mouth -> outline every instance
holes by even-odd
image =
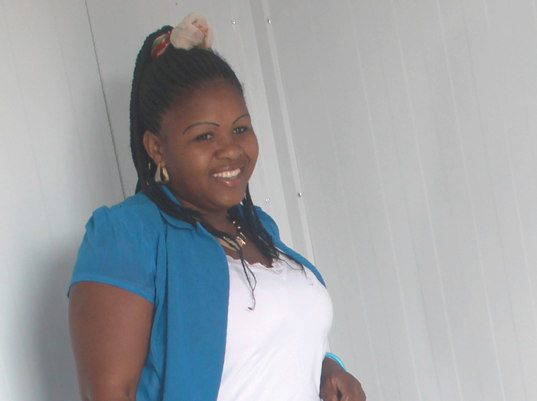
[[[213,177],[218,178],[224,178],[231,179],[235,178],[240,174],[241,170],[241,168],[238,168],[234,170],[223,171],[218,173],[213,174]]]

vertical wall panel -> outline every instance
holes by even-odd
[[[351,361],[351,368],[362,380],[372,400],[422,399],[463,400],[533,400],[536,389],[530,377],[536,373],[537,336],[535,323],[536,223],[535,109],[536,15],[534,2],[418,0],[340,1],[325,3],[274,1],[268,3],[289,117],[316,261],[327,277],[336,307],[332,347]]]
[[[21,1],[1,0],[0,6],[0,135],[2,139],[1,156],[5,168],[0,172],[3,192],[0,198],[0,320],[0,398],[11,401],[28,400],[73,400],[79,397],[68,335],[66,291],[77,250],[84,232],[83,227],[93,209],[104,203],[113,204],[122,198],[113,145],[111,139],[84,1]]]

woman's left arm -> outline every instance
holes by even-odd
[[[323,401],[366,401],[366,396],[359,381],[349,373],[336,361],[329,357],[325,357],[322,367],[320,395]]]

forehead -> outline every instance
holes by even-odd
[[[218,81],[206,83],[199,87],[193,87],[184,92],[175,99],[170,108],[163,116],[163,124],[170,122],[188,124],[197,122],[192,120],[220,119],[225,118],[237,118],[234,114],[239,113],[238,115],[246,113],[247,109],[243,95],[234,85],[226,81]]]

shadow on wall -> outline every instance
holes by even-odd
[[[83,136],[80,140],[83,151],[91,162],[90,170],[85,172],[91,175],[87,180],[88,188],[82,193],[67,193],[64,201],[67,206],[59,217],[63,221],[58,228],[51,231],[60,234],[61,239],[54,240],[53,246],[41,251],[42,258],[37,257],[39,265],[33,270],[39,272],[33,287],[37,293],[28,295],[35,302],[28,302],[29,308],[22,313],[31,320],[28,326],[32,328],[29,347],[33,350],[32,363],[35,370],[29,377],[35,378],[37,388],[34,392],[40,398],[32,401],[71,401],[80,399],[75,365],[70,342],[68,326],[68,303],[67,292],[77,254],[84,231],[84,226],[94,209],[104,204],[111,205],[122,200],[121,189],[116,178],[117,161],[114,157],[113,141],[98,134],[92,134],[108,128],[109,124],[105,114],[97,108],[88,107],[96,113],[83,121],[92,122],[92,129],[87,128],[77,131],[77,127],[73,127],[73,131]],[[120,87],[111,94],[111,103],[120,101],[119,93],[126,88]],[[129,133],[128,129],[123,133],[126,137],[125,146],[129,147]],[[103,93],[98,89],[94,97],[100,102]],[[28,263],[36,263],[36,255],[27,258]],[[128,117],[128,103],[125,103],[125,112]],[[111,149],[102,149],[109,145]],[[129,148],[127,155],[131,156]]]
[[[117,176],[117,166],[112,142],[109,137],[107,116],[100,107],[94,107],[91,95],[80,107],[89,114],[80,119],[81,128],[75,125],[66,133],[65,152],[82,152],[82,158],[69,168],[61,170],[62,184],[57,187],[45,187],[36,177],[28,191],[30,195],[43,198],[39,205],[56,202],[52,208],[36,207],[31,216],[46,216],[38,227],[18,218],[14,220],[22,228],[11,233],[12,245],[11,254],[12,266],[20,266],[21,270],[12,275],[9,282],[11,293],[7,292],[6,298],[10,303],[8,312],[0,316],[1,323],[10,325],[8,330],[0,331],[0,344],[7,344],[7,353],[0,356],[0,385],[7,381],[5,388],[12,394],[0,394],[0,400],[21,401],[71,401],[80,400],[74,360],[71,348],[68,327],[68,299],[66,295],[78,249],[84,232],[84,225],[94,209],[104,204],[112,205],[122,200],[121,188]],[[39,167],[49,176],[56,176],[59,163],[47,163],[46,156]],[[119,101],[117,93],[126,91],[124,85],[118,89],[114,87],[112,101]],[[20,200],[20,210],[14,210],[14,215],[24,215],[25,200]],[[102,91],[96,87],[95,98],[97,103],[102,102]],[[129,142],[128,120],[125,132],[119,133],[126,136],[125,147]],[[128,102],[119,103],[128,117]],[[24,235],[24,227],[34,230],[31,236]],[[22,195],[16,194],[14,199],[23,199]],[[130,157],[130,151],[127,147],[126,155]],[[69,135],[80,135],[76,139]]]
[[[78,387],[74,360],[72,354],[68,329],[68,300],[66,293],[71,274],[74,261],[73,249],[70,245],[62,250],[57,246],[57,251],[45,264],[47,273],[40,284],[40,294],[36,294],[35,299],[39,301],[33,310],[36,330],[32,339],[35,345],[36,353],[37,374],[40,381],[42,401],[70,401],[79,399]]]
[[[137,174],[132,157],[130,142],[130,124],[129,113],[131,89],[131,83],[130,79],[116,79],[105,82],[105,91],[110,122],[111,134],[113,138],[118,166],[120,173],[125,196],[126,197],[134,195],[138,179]]]

